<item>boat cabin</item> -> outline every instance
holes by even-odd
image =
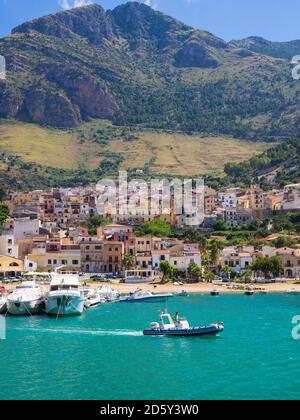
[[[169,313],[162,313],[160,317],[160,321],[159,326],[162,330],[179,329],[185,330],[190,328],[188,321],[186,318],[180,318],[178,313],[176,314],[174,319]]]

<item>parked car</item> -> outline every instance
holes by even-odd
[[[97,281],[101,281],[105,280],[105,276],[100,274],[96,275],[93,275],[89,278],[92,280]]]
[[[115,280],[120,278],[120,275],[114,274],[106,274],[105,278],[108,280]]]

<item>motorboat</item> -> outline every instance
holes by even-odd
[[[96,292],[94,295],[90,295],[85,301],[85,305],[84,303],[85,309],[87,309],[96,307],[99,305],[106,302],[106,300],[98,295]]]
[[[81,295],[84,299],[84,308],[87,309],[98,306],[100,304],[105,302],[105,299],[101,297],[98,293],[96,289],[94,289],[88,286],[85,286],[81,288]]]
[[[36,285],[36,281],[24,281],[21,285],[17,286],[13,292],[7,297],[7,312],[12,315],[31,315],[38,314],[43,312],[44,297],[44,290],[40,286]]]
[[[293,295],[298,295],[300,294],[300,290],[293,289],[289,289],[285,292],[288,294]]]
[[[120,294],[117,290],[113,288],[108,285],[104,285],[102,286],[97,288],[97,294],[102,298],[109,302],[117,301],[120,295]]]
[[[188,297],[189,295],[187,291],[183,290],[182,291],[176,294],[176,296],[181,297]]]
[[[148,291],[136,290],[138,291],[133,292],[126,296],[122,297],[120,297],[119,301],[122,302],[134,302],[151,301],[155,301],[160,302],[165,300],[174,296],[173,294],[167,294],[169,293],[163,294],[154,294]]]
[[[248,287],[247,289],[246,287],[244,294],[247,296],[253,296],[254,294],[254,290],[252,288]]]
[[[51,276],[50,290],[45,302],[47,315],[51,316],[62,317],[79,315],[83,314],[85,299],[81,292],[79,277],[77,274],[67,274],[53,273]]]
[[[174,317],[166,311],[161,313],[159,323],[153,321],[150,325],[150,328],[145,329],[142,333],[146,336],[198,336],[218,334],[224,330],[224,323],[218,322],[205,326],[194,327],[190,327],[188,320],[185,318],[181,318],[178,313]]]
[[[219,296],[220,295],[219,291],[215,290],[214,290],[210,292],[210,295],[213,296]]]
[[[4,291],[1,291],[0,294],[0,314],[6,314],[7,312],[7,296]]]

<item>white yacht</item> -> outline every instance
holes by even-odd
[[[119,292],[115,289],[107,285],[100,286],[102,287],[97,288],[97,294],[102,298],[109,302],[116,301],[119,297],[120,296]]]
[[[46,300],[46,311],[47,315],[52,316],[61,317],[79,315],[83,314],[85,299],[80,290],[80,285],[79,276],[75,274],[63,274],[55,273],[51,275],[51,280],[49,293]]]
[[[154,294],[148,291],[143,291],[139,289],[138,290],[126,296],[120,298],[119,301],[122,302],[134,302],[151,301],[155,301],[160,302],[164,301],[168,298],[170,298],[174,296],[173,294]]]
[[[35,281],[24,281],[21,285],[17,286],[15,290],[8,296],[7,301],[7,310],[9,314],[14,315],[32,315],[41,313],[43,311],[44,295],[44,291],[40,286],[36,285]]]
[[[81,294],[84,299],[84,305],[85,309],[87,309],[98,306],[99,305],[106,302],[106,300],[98,294],[97,290],[96,290],[88,286],[85,286],[81,288]]]
[[[3,295],[5,294],[0,294],[0,314],[5,314],[7,311],[7,296]]]

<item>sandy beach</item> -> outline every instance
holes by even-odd
[[[96,288],[104,285],[108,285],[118,290],[122,294],[127,294],[135,291],[138,289],[145,291],[149,291],[153,293],[179,293],[184,290],[190,294],[205,294],[216,290],[220,293],[242,293],[244,292],[243,288],[250,285],[242,285],[234,284],[234,287],[230,288],[230,284],[226,283],[219,285],[208,283],[200,283],[179,285],[175,285],[172,283],[162,284],[158,283],[154,284],[153,283],[139,284],[127,284],[115,282],[88,282],[87,284],[91,287]],[[295,281],[289,281],[285,283],[257,284],[251,284],[250,286],[258,291],[263,289],[271,293],[284,293],[292,290],[300,293],[300,284],[295,284]],[[16,283],[11,283],[3,285],[8,291],[13,291],[18,284]],[[48,290],[49,285],[45,285],[44,288]],[[82,285],[86,282],[81,281]],[[238,289],[239,285],[240,289]]]
[[[209,293],[215,289],[221,293],[243,293],[243,290],[232,289],[228,288],[226,284],[221,285],[217,285],[209,283],[186,284],[179,286],[174,285],[173,283],[163,284],[137,284],[133,285],[121,283],[117,284],[113,283],[114,284],[109,284],[119,290],[121,294],[126,294],[134,291],[138,288],[146,291],[150,291],[154,293],[178,293],[184,290],[191,294]],[[293,284],[293,282],[287,282],[289,283],[259,284],[250,285],[255,289],[264,289],[271,293],[284,293],[288,290],[294,290],[300,293],[300,284]],[[102,284],[97,283],[98,287]],[[241,285],[242,288],[245,285]],[[96,286],[96,284],[92,286]]]

